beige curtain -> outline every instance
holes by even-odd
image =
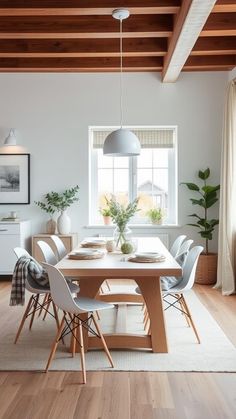
[[[235,293],[236,289],[236,82],[234,80],[229,84],[225,106],[224,125],[222,150],[221,171],[220,213],[219,218],[220,219],[219,228],[218,257],[218,268],[216,288],[222,288],[222,295],[229,295]]]

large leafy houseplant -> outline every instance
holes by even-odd
[[[210,169],[208,168],[203,171],[199,170],[198,174],[198,178],[203,182],[203,186],[192,183],[186,182],[181,184],[186,185],[188,189],[196,193],[199,199],[193,198],[189,198],[194,206],[198,206],[202,209],[200,214],[193,213],[188,216],[195,218],[196,222],[194,223],[189,223],[188,225],[198,228],[198,232],[205,241],[205,254],[208,255],[209,253],[209,240],[212,240],[215,226],[219,224],[219,219],[210,219],[208,211],[218,200],[218,192],[220,188],[220,185],[212,186],[207,184],[207,180],[209,179],[210,175]]]

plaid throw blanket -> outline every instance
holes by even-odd
[[[46,272],[42,266],[32,257],[21,256],[17,261],[14,269],[12,281],[12,286],[10,300],[10,306],[20,305],[24,305],[25,301],[25,283],[28,275],[30,275],[39,285],[44,286],[49,289],[49,281],[48,276]]]

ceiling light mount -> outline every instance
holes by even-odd
[[[115,9],[112,13],[113,18],[114,18],[118,20],[122,20],[126,19],[130,16],[130,12],[128,10],[124,9]]]

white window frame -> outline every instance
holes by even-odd
[[[123,128],[132,129],[172,129],[173,131],[174,147],[168,151],[168,208],[169,216],[165,225],[178,225],[178,169],[177,165],[178,159],[178,149],[177,130],[177,126],[127,126]],[[96,151],[93,147],[93,131],[98,130],[114,130],[120,128],[112,126],[107,127],[97,126],[91,126],[89,129],[89,174],[89,225],[97,225],[101,227],[102,223],[98,223],[98,218],[94,214],[94,209],[97,208],[98,196],[98,165]],[[128,191],[129,197],[129,201],[133,201],[137,195],[137,157],[129,157],[129,186]],[[131,224],[134,225],[150,224],[149,220],[144,220],[136,216],[133,219]]]

